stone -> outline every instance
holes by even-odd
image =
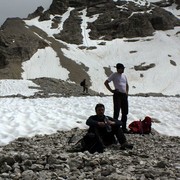
[[[37,180],[38,179],[36,174],[31,170],[26,170],[28,171],[24,171],[22,174],[22,179],[25,180]]]
[[[179,173],[178,164],[177,160],[179,157],[180,146],[179,148],[180,141],[180,137],[170,137],[161,135],[152,129],[152,135],[139,136],[138,134],[126,134],[127,139],[135,145],[133,149],[124,151],[119,149],[116,145],[106,148],[104,153],[99,153],[91,154],[87,151],[83,152],[68,152],[68,150],[76,142],[67,140],[74,135],[80,137],[87,131],[85,130],[75,128],[69,131],[59,131],[56,133],[49,135],[39,135],[29,138],[18,138],[6,145],[1,147],[0,156],[0,180],[6,178],[7,180],[14,179],[34,180],[37,179],[41,180],[46,179],[116,179],[114,180],[125,179],[134,180],[139,179],[144,180],[149,178],[152,179],[157,179],[161,176],[161,179],[178,179]],[[16,163],[8,165],[6,161],[9,158],[1,158],[4,157],[12,157],[12,152],[16,152],[17,155],[23,158],[14,158]],[[54,142],[62,142],[55,145]],[[47,157],[51,157],[49,161]],[[20,146],[18,145],[23,142]]]

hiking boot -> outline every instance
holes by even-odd
[[[131,133],[126,129],[122,129],[123,133],[128,133],[126,134]]]
[[[133,148],[133,144],[130,144],[126,142],[123,144],[122,144],[120,149],[123,150],[129,149],[132,150]]]
[[[68,152],[83,152],[83,148],[81,144],[81,143],[78,142],[77,144],[71,146],[67,151]]]
[[[76,152],[83,152],[84,151],[82,147],[74,147],[69,149],[68,148],[67,152],[73,152],[71,153]]]

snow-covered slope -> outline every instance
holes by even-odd
[[[141,38],[133,38],[130,42],[127,38],[117,39],[110,41],[104,41],[106,45],[99,45],[102,41],[100,40],[90,40],[89,35],[90,30],[86,28],[88,22],[93,22],[98,16],[98,14],[90,18],[86,16],[86,9],[84,9],[80,15],[83,20],[81,26],[83,38],[83,42],[82,46],[90,47],[91,46],[96,46],[96,49],[80,49],[78,45],[62,43],[66,44],[69,49],[63,49],[64,55],[69,58],[80,64],[84,64],[85,66],[89,67],[88,74],[91,78],[92,85],[91,88],[98,92],[109,93],[106,89],[103,84],[107,77],[104,67],[111,68],[111,71],[117,71],[114,67],[116,63],[122,63],[126,66],[125,73],[128,77],[130,88],[130,94],[143,93],[147,93],[151,92],[156,93],[161,93],[167,95],[174,95],[179,94],[180,84],[180,27],[176,27],[175,29],[166,31],[156,31],[153,36]],[[67,81],[69,72],[65,69],[61,67],[61,64],[57,63],[56,53],[51,48],[39,51],[28,61],[24,62],[22,67],[24,71],[22,74],[22,79],[29,79],[43,77],[47,71],[47,77],[59,78]],[[29,26],[34,25],[46,32],[51,37],[56,33],[60,32],[63,28],[63,23],[68,17],[73,8],[69,8],[68,11],[61,16],[57,14],[61,19],[61,24],[55,29],[51,29],[51,21],[55,17],[51,15],[51,20],[48,21],[39,22],[37,18],[30,20],[26,20],[25,23]],[[138,65],[147,66],[152,64],[156,65],[154,67],[143,71],[136,71],[133,67]],[[175,8],[174,3],[172,6],[164,9],[174,13],[178,18],[180,13]],[[49,63],[47,63],[49,59],[52,66],[52,72],[49,68]],[[33,64],[34,60],[36,64],[36,68],[34,68]]]

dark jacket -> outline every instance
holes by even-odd
[[[121,126],[122,124],[122,122],[118,120],[116,120],[108,116],[103,115],[102,117],[97,115],[93,115],[89,117],[86,122],[87,125],[91,127],[89,128],[94,127],[95,127],[99,128],[97,127],[101,128],[98,126],[98,122],[104,122],[105,117],[106,117],[110,120],[115,122],[116,124],[116,126]]]
[[[90,116],[87,120],[86,123],[89,127],[88,133],[92,133],[97,134],[95,135],[102,139],[104,145],[110,145],[116,143],[115,141],[116,141],[114,137],[114,136],[119,128],[120,128],[121,125],[121,121],[117,120],[114,119],[108,116],[104,116],[92,115],[94,116]],[[117,122],[115,124],[111,126],[112,130],[113,131],[109,132],[107,131],[107,127],[100,127],[98,124],[98,122],[104,122],[105,117],[107,117],[109,120]]]

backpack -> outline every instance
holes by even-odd
[[[91,133],[87,133],[82,139],[81,141],[82,151],[88,151],[92,154],[96,152],[101,153],[104,151],[104,147],[103,144],[96,135],[97,134]]]
[[[129,125],[130,132],[134,133],[143,134],[147,134],[151,133],[151,131],[152,119],[148,116],[146,116],[144,120],[140,121],[142,120],[134,121],[131,123]]]
[[[80,82],[80,86],[84,86],[85,85],[85,81],[83,80],[84,81]]]
[[[99,139],[95,133],[88,133],[90,132],[87,133],[73,145],[66,151],[71,152],[80,152],[89,151],[89,153],[94,154],[92,153],[99,152],[97,153],[102,153],[104,152],[104,148],[105,148],[103,144],[100,139],[100,137]],[[73,134],[73,137],[72,137],[68,140],[68,144],[70,143],[72,139],[74,136]]]

